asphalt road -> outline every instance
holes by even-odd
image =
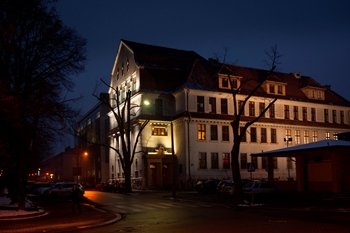
[[[170,197],[171,193],[162,193],[132,194],[132,195],[90,192],[86,194],[89,199],[102,204],[102,208],[121,213],[124,216],[122,220],[112,225],[104,226],[98,229],[101,232],[128,232],[143,233],[147,232],[158,233],[170,233],[175,232],[188,233],[199,232],[203,233],[222,232],[267,232],[272,233],[276,232],[293,233],[297,232],[320,233],[329,232],[350,233],[350,212],[335,211],[337,209],[324,209],[310,208],[299,203],[300,206],[295,208],[284,208],[276,206],[261,205],[257,205],[253,207],[234,208],[231,204],[233,200],[221,198],[214,194],[203,196],[195,193],[179,194],[179,199],[173,199]],[[96,228],[84,231],[77,232],[96,232]]]

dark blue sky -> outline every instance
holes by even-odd
[[[57,5],[57,9],[64,23],[76,29],[80,35],[88,40],[88,61],[86,65],[86,71],[74,78],[76,83],[75,96],[82,94],[85,100],[81,103],[84,113],[97,102],[92,95],[95,85],[101,78],[109,82],[112,68],[120,40],[121,39],[185,50],[192,50],[206,58],[222,55],[224,48],[228,48],[227,62],[249,67],[267,69],[265,62],[266,58],[265,51],[277,44],[279,52],[283,55],[278,66],[278,71],[289,73],[298,71],[304,75],[312,77],[322,85],[330,84],[332,89],[350,101],[349,78],[348,69],[350,65],[350,1],[344,0],[317,0],[312,1],[300,0],[289,1],[273,0],[224,0],[220,1],[198,0],[178,0],[174,1],[154,0],[138,0],[130,1],[108,0],[61,0]],[[108,87],[100,85],[99,91],[107,91]]]

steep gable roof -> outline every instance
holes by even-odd
[[[208,61],[193,51],[189,51],[169,48],[158,46],[144,44],[123,40],[121,41],[133,52],[135,61],[140,69],[141,81],[141,89],[146,90],[155,90],[167,92],[168,91],[173,91],[185,83],[186,83],[195,63],[197,62],[208,63]],[[206,65],[207,69],[210,66]]]

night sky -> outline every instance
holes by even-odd
[[[86,64],[86,71],[73,78],[76,84],[75,91],[72,96],[84,95],[84,99],[80,104],[84,113],[97,103],[96,98],[92,94],[97,83],[102,79],[109,83],[110,75],[119,44],[121,39],[184,50],[193,50],[205,58],[218,57],[224,55],[224,49],[228,49],[226,63],[255,68],[267,69],[265,51],[276,45],[282,55],[277,70],[284,73],[299,72],[303,75],[312,77],[322,85],[331,85],[331,89],[350,101],[350,97],[348,68],[350,67],[350,1],[344,0],[316,0],[312,1],[300,0],[289,1],[273,0],[225,0],[221,1],[197,0],[178,0],[174,1],[154,0],[136,0],[132,1],[110,0],[61,0],[56,6],[61,19],[67,25],[76,29],[78,33],[88,41],[88,60]],[[109,88],[100,83],[98,92],[107,92]],[[65,146],[72,145],[72,142],[64,142]]]

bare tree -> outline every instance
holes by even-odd
[[[233,99],[234,118],[230,124],[232,128],[234,137],[233,140],[233,146],[231,152],[231,157],[232,177],[233,177],[237,203],[243,203],[243,193],[241,181],[241,177],[239,163],[239,158],[240,146],[242,139],[246,133],[248,128],[253,124],[259,120],[266,112],[277,100],[277,98],[272,98],[269,103],[260,113],[257,117],[252,120],[245,123],[243,127],[241,127],[241,119],[243,115],[245,107],[249,100],[269,77],[274,71],[281,55],[277,52],[277,46],[275,46],[271,48],[271,50],[266,52],[270,61],[270,68],[264,77],[260,78],[261,79],[251,78],[246,79],[235,89],[233,88],[234,86],[230,77],[230,73],[233,73],[233,70],[229,70],[230,68],[224,65],[222,67],[229,69],[228,79],[230,81],[231,91]],[[250,93],[245,97],[241,104],[238,104],[237,96],[241,91],[244,86],[249,83],[254,83],[254,87]]]
[[[28,174],[40,157],[49,151],[50,147],[56,140],[58,135],[63,135],[68,121],[75,121],[78,111],[69,106],[72,100],[65,99],[64,93],[71,91],[74,85],[69,76],[84,70],[84,63],[86,59],[86,41],[79,36],[75,31],[63,25],[57,14],[53,4],[54,0],[2,0],[0,4],[0,117],[1,126],[0,139],[0,168],[3,172],[12,201],[19,203],[19,209],[25,209],[25,190]]]
[[[131,181],[131,169],[136,153],[142,153],[141,149],[139,152],[137,146],[143,130],[146,127],[150,120],[143,117],[140,118],[139,112],[141,105],[132,103],[132,94],[130,90],[127,91],[125,99],[122,101],[119,100],[119,90],[110,86],[102,80],[100,80],[116,93],[112,97],[105,95],[99,95],[93,94],[101,103],[108,107],[116,121],[117,125],[116,128],[112,129],[114,134],[119,135],[120,143],[115,146],[102,142],[94,142],[85,137],[77,133],[78,138],[92,144],[106,147],[116,152],[121,162],[121,165],[124,172],[125,180],[125,192],[132,192]]]

